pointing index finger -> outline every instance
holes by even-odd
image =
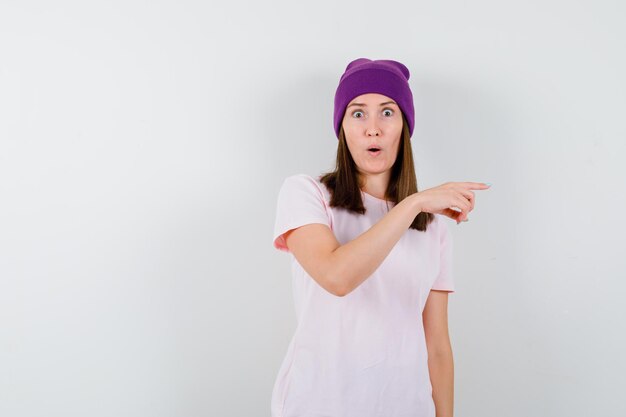
[[[490,188],[491,184],[491,183],[470,182],[464,182],[463,184],[470,189],[485,189]]]

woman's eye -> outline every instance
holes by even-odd
[[[391,112],[389,113],[393,114],[393,110],[389,109],[385,109],[384,112]]]
[[[353,116],[355,116],[357,114],[362,114],[362,112],[357,110],[358,111],[353,112]]]

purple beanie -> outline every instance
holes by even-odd
[[[408,122],[410,135],[412,136],[414,124],[414,110],[412,93],[408,83],[410,73],[407,67],[398,61],[390,60],[372,60],[365,58],[360,58],[350,62],[341,78],[335,94],[334,105],[334,129],[338,138],[346,107],[352,99],[360,95],[368,93],[380,93],[395,100]]]

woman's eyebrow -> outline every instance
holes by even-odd
[[[346,107],[357,106],[366,106],[366,104],[364,103],[353,103]],[[378,106],[382,106],[388,104],[394,104],[398,105],[393,101],[389,101],[382,103]]]

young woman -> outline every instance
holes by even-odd
[[[488,185],[474,182],[450,182],[418,192],[410,139],[414,125],[414,108],[407,67],[397,61],[360,59],[350,62],[341,78],[335,94],[334,129],[338,138],[336,170],[317,177],[301,174],[286,177],[279,192],[273,243],[275,248],[291,253],[294,297],[298,324],[275,382],[271,404],[272,417],[451,417],[453,413],[453,358],[448,332],[447,313],[448,293],[454,291],[452,264],[452,239],[445,217],[466,222],[475,202],[474,190],[488,189]]]

